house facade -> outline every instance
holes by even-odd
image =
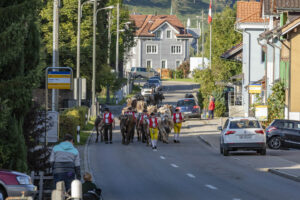
[[[262,81],[265,75],[265,54],[261,45],[259,45],[258,40],[260,34],[264,32],[268,27],[269,23],[269,19],[263,19],[261,14],[262,10],[262,2],[248,1],[250,2],[243,1],[239,1],[237,4],[237,18],[235,26],[236,30],[243,35],[243,44],[242,67],[243,76],[242,83],[242,96],[243,98],[242,103],[245,117],[251,115],[250,108],[252,104],[256,102],[257,93],[251,93],[250,88],[256,85],[262,85]],[[262,98],[264,95],[264,91],[262,91]],[[265,101],[265,99],[262,100]]]
[[[175,70],[181,63],[189,58],[189,53],[190,43],[189,41],[193,36],[187,32],[183,25],[178,18],[174,15],[131,15],[130,18],[134,23],[136,27],[135,38],[135,44],[126,55],[126,61],[125,66],[127,71],[129,71],[131,67],[140,67],[153,68],[157,70],[166,69],[171,69]]]
[[[266,59],[267,75],[266,79],[268,90],[268,96],[270,95],[273,84],[278,81],[284,83],[286,93],[285,112],[285,118],[288,119],[300,120],[300,106],[299,102],[300,98],[299,85],[300,83],[298,78],[300,71],[300,61],[299,57],[300,53],[300,34],[299,30],[300,26],[300,0],[263,0],[263,12],[264,17],[270,19],[270,30],[260,35],[260,41],[266,53]]]

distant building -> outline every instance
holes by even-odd
[[[190,44],[189,40],[192,39],[192,35],[186,32],[187,31],[179,19],[174,15],[131,15],[130,18],[134,23],[136,27],[135,38],[136,46],[132,47],[126,55],[125,65],[127,72],[132,67],[144,67],[158,69],[176,69],[181,63],[189,58],[189,50]]]
[[[195,70],[202,70],[207,68],[209,64],[209,60],[206,58],[204,56],[203,60],[202,57],[190,57],[190,71],[193,72]]]

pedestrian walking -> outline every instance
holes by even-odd
[[[90,173],[86,172],[83,177],[84,181],[86,181],[82,184],[82,188],[83,200],[99,200],[101,195],[102,190],[96,186],[96,184],[92,182],[92,177]]]
[[[175,113],[173,114],[174,130],[174,143],[180,143],[179,138],[180,133],[182,125],[183,120],[183,116],[179,109],[177,109],[179,108],[175,109]]]
[[[129,107],[128,109],[129,110],[125,112],[125,115],[130,116],[132,116],[134,121],[134,123],[132,129],[130,131],[130,141],[133,142],[135,131],[137,123],[137,117],[136,112],[131,108],[133,107]]]
[[[215,102],[214,104],[215,98],[211,95],[210,99],[209,108],[209,117],[207,118],[212,119],[214,118]]]
[[[154,115],[156,114],[152,112],[149,119],[147,121],[149,125],[150,137],[151,137],[152,149],[155,149],[156,151],[157,147],[158,131],[158,118]]]
[[[78,150],[73,146],[74,139],[72,135],[68,134],[66,134],[64,138],[64,141],[54,146],[50,156],[50,162],[52,166],[53,175],[55,184],[60,181],[64,181],[66,190],[67,191],[69,190],[71,186],[71,182],[75,179],[75,177],[80,180],[81,179],[80,164],[80,158]]]
[[[94,126],[97,134],[96,141],[97,143],[98,141],[99,134],[101,130],[99,130],[99,126],[102,121],[101,117],[99,116],[101,115],[98,115],[94,123]],[[103,136],[101,133],[101,143],[103,140]]]
[[[109,108],[105,108],[104,111],[103,117],[104,129],[104,136],[105,144],[108,144],[108,133],[109,135],[109,143],[112,144],[112,130],[115,126],[115,123],[114,116],[109,110]]]

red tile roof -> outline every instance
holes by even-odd
[[[130,19],[135,22],[136,28],[137,26],[136,36],[145,36],[154,37],[153,31],[154,31],[160,26],[166,22],[168,23],[180,33],[176,35],[179,37],[191,37],[193,36],[189,34],[185,34],[186,31],[183,25],[179,19],[174,15],[132,15],[131,14]]]
[[[240,23],[248,23],[246,22],[255,23],[261,23],[265,22],[263,18],[262,20],[262,2],[256,2],[252,1],[248,2],[244,1],[241,1],[237,2],[237,22]]]

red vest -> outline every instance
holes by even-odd
[[[149,119],[149,115],[148,114],[142,114],[141,117],[140,122],[141,122],[144,120],[144,116],[146,115]]]
[[[175,124],[176,122],[176,113],[173,114],[173,120]],[[182,121],[182,115],[180,111],[179,116],[180,121]]]
[[[149,121],[150,125],[149,123],[150,128],[157,128],[158,126],[157,118],[155,116],[155,127],[153,127],[153,122],[151,117],[149,120]]]
[[[111,124],[113,123],[112,114],[111,112],[107,113],[109,114],[107,118],[107,114],[104,114],[103,118],[104,122],[105,123],[106,123],[106,119],[108,119],[108,123]]]

